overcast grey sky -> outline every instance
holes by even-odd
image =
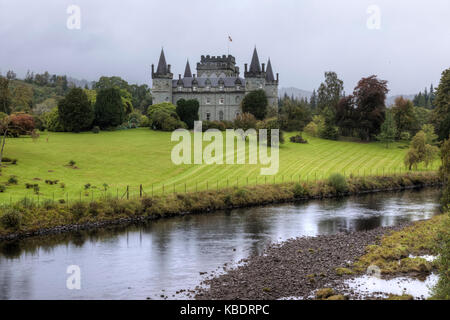
[[[38,72],[47,70],[51,73],[66,74],[80,79],[95,80],[102,75],[118,75],[130,82],[151,84],[150,64],[157,63],[162,45],[175,76],[183,71],[187,57],[193,67],[202,54],[221,55],[227,53],[228,34],[234,39],[229,48],[243,71],[243,64],[250,62],[253,46],[257,46],[261,62],[271,58],[274,71],[280,73],[280,87],[294,86],[308,91],[318,87],[325,71],[333,69],[344,82],[346,91],[350,94],[359,78],[373,74],[389,81],[390,94],[415,93],[432,82],[437,85],[442,71],[450,66],[450,0],[410,0],[406,1],[350,0],[335,1],[331,0],[222,0],[165,1],[111,0],[0,0],[0,69],[3,73],[12,68],[22,78],[28,69]],[[81,30],[69,30],[66,25],[69,14],[65,11],[73,3],[81,8]],[[367,14],[369,5],[376,5],[380,10],[380,29],[369,29],[366,22],[374,14]]]

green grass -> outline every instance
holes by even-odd
[[[7,185],[6,191],[0,194],[0,203],[15,202],[25,197],[37,200],[38,196],[30,189],[25,188],[25,183],[40,184],[39,197],[41,201],[46,198],[58,200],[69,196],[69,200],[98,198],[103,194],[101,190],[104,183],[109,185],[108,194],[123,196],[128,185],[132,196],[138,196],[140,183],[146,195],[157,194],[174,192],[184,192],[186,183],[187,191],[222,188],[229,186],[252,184],[277,183],[302,180],[312,180],[326,178],[332,173],[363,175],[404,172],[403,158],[407,149],[398,147],[405,143],[395,143],[388,149],[381,143],[362,143],[324,140],[304,135],[309,144],[297,144],[289,142],[290,134],[286,135],[286,143],[280,147],[280,166],[278,175],[265,177],[260,175],[260,165],[186,165],[176,166],[170,161],[171,149],[176,143],[170,141],[170,133],[153,131],[144,128],[124,131],[106,132],[95,134],[88,132],[80,134],[44,132],[35,143],[28,137],[8,139],[4,156],[18,160],[17,165],[6,164],[2,169],[0,184],[6,184],[12,175],[17,176],[18,184]],[[48,179],[62,182],[67,186],[63,189],[58,185],[49,185],[44,182]],[[88,183],[95,187],[86,193],[83,186]],[[74,160],[78,169],[66,166],[70,160]],[[439,168],[439,161],[437,160],[428,170]]]

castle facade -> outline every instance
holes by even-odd
[[[177,101],[181,99],[196,99],[199,103],[199,119],[211,121],[216,120],[234,120],[241,112],[241,103],[246,94],[252,91],[260,89],[265,90],[270,106],[278,107],[278,91],[279,75],[274,76],[270,59],[267,64],[260,64],[258,54],[255,47],[250,66],[245,64],[244,78],[240,77],[240,73],[234,56],[230,55],[216,56],[202,55],[199,63],[197,63],[197,74],[192,74],[189,61],[187,61],[183,78],[180,73],[175,80],[171,71],[171,65],[167,63],[162,49],[157,69],[152,65],[152,90],[153,104],[164,102],[170,102],[176,105]]]

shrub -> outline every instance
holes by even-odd
[[[70,160],[68,163],[68,166],[73,166],[77,163],[73,160]]]
[[[18,181],[17,177],[13,176],[10,176],[9,180],[8,178],[8,183],[11,184],[17,184],[18,182]]]
[[[96,134],[100,133],[100,127],[98,126],[94,126],[92,129],[92,133]]]
[[[39,194],[40,188],[38,184],[36,184],[33,186],[33,190],[35,194]]]
[[[294,185],[293,192],[295,198],[299,198],[303,197],[306,193],[306,191],[303,186],[299,183],[297,183]]]
[[[77,201],[79,202],[75,202],[71,207],[70,210],[73,216],[76,220],[80,220],[85,214],[87,209],[85,204],[83,202]]]
[[[411,140],[411,136],[409,132],[405,131],[403,131],[402,133],[401,131],[400,138],[401,140],[405,141],[409,141]]]
[[[19,135],[23,135],[30,134],[35,128],[35,124],[33,116],[30,115],[25,113],[15,113],[10,116],[11,125],[10,130],[10,135],[14,137],[18,137]]]
[[[22,219],[22,215],[18,210],[14,209],[8,209],[0,218],[0,224],[6,229],[10,229],[15,231],[19,229],[21,224]]]
[[[304,128],[304,132],[311,136],[316,137],[318,136],[318,127],[316,123],[312,122],[311,122]]]
[[[336,173],[332,174],[331,174],[328,180],[329,184],[339,193],[343,193],[347,191],[348,191],[348,186],[347,182],[345,178],[342,174]]]
[[[4,185],[0,185],[0,193],[4,193],[6,190],[6,186]]]
[[[234,128],[237,129],[241,129],[245,130],[252,129],[256,128],[257,122],[256,118],[251,114],[249,113],[242,113],[244,114],[240,114],[235,118],[234,123]]]
[[[148,114],[150,123],[150,127],[156,130],[168,131],[172,131],[179,128],[187,128],[186,124],[180,120],[179,116],[176,112],[176,108],[173,104],[169,103],[162,103],[150,106],[148,110]]]
[[[150,122],[148,117],[144,115],[141,115],[140,120],[140,125],[138,126],[143,127],[148,127],[150,126]]]
[[[297,134],[299,135],[293,136],[290,137],[290,141],[294,143],[300,143],[304,144],[308,143],[307,140],[303,139],[302,135],[301,134]]]

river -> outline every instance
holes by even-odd
[[[32,238],[11,242],[0,242],[0,299],[160,299],[162,294],[170,298],[180,289],[194,288],[206,276],[202,273],[218,270],[226,263],[233,264],[252,254],[260,254],[269,243],[281,241],[294,237],[324,235],[339,232],[365,230],[382,226],[392,226],[403,222],[427,219],[438,212],[439,189],[429,188],[421,190],[371,194],[344,198],[309,201],[301,203],[239,209],[223,212],[187,216],[160,220],[137,226],[117,227]],[[69,290],[66,284],[68,277],[67,268],[74,265],[79,267],[81,288]]]

